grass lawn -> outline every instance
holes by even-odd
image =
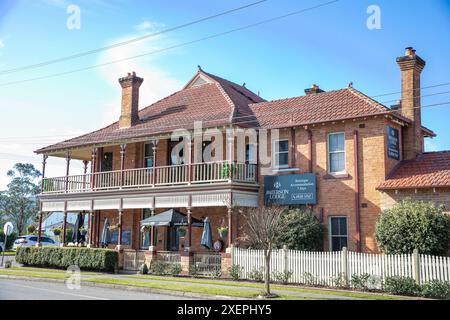
[[[101,283],[108,284],[130,286],[183,292],[244,298],[254,298],[263,291],[264,285],[260,283],[206,279],[174,277],[169,277],[146,275],[122,275],[121,278],[111,277],[104,273],[88,272],[82,271],[82,275],[89,275],[89,277],[81,279],[84,282]],[[305,297],[295,294],[308,295],[322,295],[324,300],[328,295],[330,300],[338,296],[362,299],[381,300],[385,300],[406,299],[403,297],[396,297],[379,294],[374,294],[341,290],[323,289],[276,285],[271,285],[272,290],[281,290],[279,299],[293,299],[297,300],[316,299],[316,297]],[[71,275],[64,270],[56,269],[25,267],[15,267],[7,269],[0,269],[0,275],[20,276],[47,279],[65,279]],[[143,280],[154,280],[152,281],[141,281]]]
[[[5,251],[5,256],[15,256],[16,252],[14,251]],[[3,254],[3,252],[0,252],[0,258]]]
[[[272,290],[280,290],[308,294],[308,293],[325,295],[349,297],[362,299],[389,300],[398,300],[405,299],[402,297],[398,297],[386,295],[341,290],[321,289],[276,285],[271,285]],[[170,281],[217,285],[235,287],[249,287],[262,290],[264,289],[264,284],[255,283],[249,282],[206,279],[185,278],[177,277],[169,277],[146,275],[129,275],[128,278],[142,279],[162,281]]]

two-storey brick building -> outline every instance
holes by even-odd
[[[57,178],[44,178],[40,200],[42,213],[57,211],[68,213],[84,212],[89,218],[88,242],[93,246],[100,246],[100,235],[105,219],[117,227],[111,246],[126,250],[203,251],[200,242],[202,221],[207,217],[211,220],[214,241],[219,240],[218,227],[228,227],[229,233],[223,240],[224,248],[238,243],[244,221],[232,208],[261,206],[276,203],[288,206],[309,205],[328,228],[325,250],[340,250],[344,245],[355,251],[377,252],[374,236],[375,224],[381,210],[406,197],[433,200],[450,206],[450,152],[424,153],[424,138],[436,135],[421,124],[420,75],[425,63],[412,48],[407,48],[405,55],[396,59],[401,71],[402,101],[390,109],[350,86],[340,90],[325,92],[315,85],[305,91],[305,96],[273,101],[266,101],[245,87],[205,72],[201,68],[183,89],[139,111],[139,89],[143,80],[132,73],[119,80],[123,90],[120,119],[111,125],[88,134],[40,149],[36,152],[44,155],[44,173],[47,156],[64,157],[67,161],[67,175]],[[85,175],[70,176],[70,165],[77,160],[84,162]],[[152,220],[151,228],[143,227],[141,220]],[[204,156],[215,147],[212,160]],[[174,130],[182,139],[174,139]],[[244,139],[239,139],[240,131],[244,131]],[[186,235],[177,231],[186,228]],[[182,150],[179,141],[184,141]]]

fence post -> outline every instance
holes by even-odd
[[[343,278],[345,287],[348,287],[349,285],[348,265],[348,254],[347,247],[343,247],[341,253],[341,267],[343,275]]]
[[[290,270],[288,270],[288,250],[286,245],[284,245],[282,251],[283,270],[284,274],[288,274],[286,273]]]
[[[416,283],[420,285],[421,281],[420,276],[420,257],[418,249],[414,249],[413,252],[413,257],[412,261],[413,267],[413,273],[414,279],[416,282]]]

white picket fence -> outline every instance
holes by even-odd
[[[450,281],[450,257],[423,255],[418,253],[399,255],[384,255],[350,252],[345,249],[339,252],[308,252],[282,249],[273,251],[271,257],[271,272],[291,272],[290,283],[331,286],[336,286],[339,280],[341,284],[348,285],[353,276],[362,276],[367,274],[371,276],[370,287],[375,288],[380,288],[386,277],[397,276],[414,278],[420,284],[433,280]],[[241,279],[251,279],[250,274],[256,270],[265,271],[264,251],[236,248],[232,248],[232,263],[242,268]]]

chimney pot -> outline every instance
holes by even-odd
[[[136,124],[139,120],[139,89],[144,79],[137,77],[135,72],[131,72],[133,73],[128,73],[127,77],[121,78],[120,77],[119,82],[122,88],[121,113],[119,121],[119,129],[128,128]]]
[[[306,95],[316,94],[324,92],[317,84],[314,84],[310,87],[312,88],[308,88],[304,90]]]
[[[426,62],[417,55],[415,50],[411,47],[405,49],[405,56],[398,57],[397,60],[401,73],[402,96],[400,104],[400,111],[402,115],[411,120],[412,123],[404,130],[403,141],[404,159],[407,160],[415,159],[418,155],[422,153],[424,148],[424,142],[421,123],[421,101],[420,97],[421,79],[421,73],[426,64]]]

